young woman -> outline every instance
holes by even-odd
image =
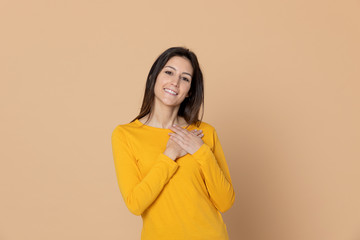
[[[119,188],[126,205],[133,214],[142,216],[143,226],[141,240],[224,240],[228,239],[227,231],[220,212],[225,212],[233,205],[235,195],[228,168],[218,136],[213,126],[198,119],[201,106],[204,102],[204,95],[203,76],[196,55],[186,48],[175,47],[168,49],[159,56],[151,68],[147,78],[145,93],[140,113],[129,123],[117,126],[112,133],[112,149]]]

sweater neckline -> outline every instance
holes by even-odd
[[[143,123],[138,120],[140,119],[136,119],[135,122],[138,126],[143,127],[147,129],[153,130],[164,131],[171,131],[171,129],[167,128],[160,128],[151,126],[144,124]],[[181,128],[185,129],[187,127],[185,126],[181,126]]]

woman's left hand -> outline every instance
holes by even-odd
[[[171,139],[180,145],[184,150],[190,154],[194,154],[204,143],[202,139],[198,136],[194,134],[189,131],[178,126],[171,126],[169,129],[173,131],[173,133],[169,133]]]

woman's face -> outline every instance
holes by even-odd
[[[163,68],[159,73],[156,81],[154,89],[155,97],[155,104],[163,104],[169,106],[179,106],[188,95],[191,85],[193,70],[191,63],[187,58],[178,56],[174,56],[167,62]]]

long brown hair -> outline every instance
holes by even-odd
[[[193,76],[189,92],[189,96],[185,98],[181,104],[177,115],[183,117],[189,125],[194,123],[198,126],[200,125],[204,114],[204,92],[203,75],[201,70],[196,56],[193,52],[186,48],[180,47],[172,47],[163,52],[156,60],[152,66],[150,70],[147,78],[144,96],[141,108],[139,115],[134,118],[131,122],[141,118],[149,114],[149,116],[146,122],[150,119],[152,111],[151,112],[155,96],[154,91],[155,83],[159,73],[170,59],[175,56],[179,56],[187,58],[190,61],[193,68]],[[201,106],[203,106],[202,110],[202,114],[199,121],[199,114]]]

